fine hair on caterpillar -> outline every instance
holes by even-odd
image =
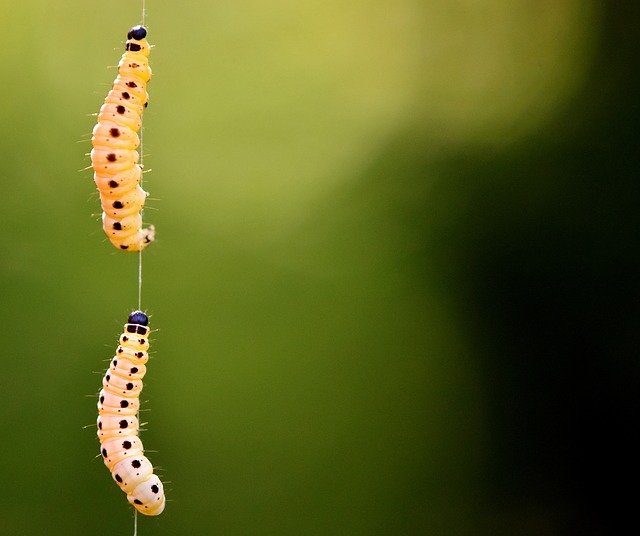
[[[148,316],[141,311],[133,311],[129,316],[119,340],[119,344],[104,376],[98,402],[97,434],[100,442],[100,454],[111,473],[113,479],[126,494],[129,502],[140,513],[151,516],[159,515],[165,508],[165,498],[163,484],[155,473],[152,464],[144,454],[143,444],[138,435],[141,424],[138,419],[140,404],[139,396],[143,386],[143,378],[146,373],[146,364],[149,359],[148,351],[149,345],[148,336],[150,332]]]
[[[133,27],[128,33],[124,53],[118,65],[118,74],[98,114],[98,121],[92,132],[92,149],[90,154],[95,183],[100,196],[102,211],[102,226],[107,237],[114,246],[123,251],[141,251],[156,238],[153,224],[143,229],[141,212],[148,194],[141,188],[142,167],[137,149],[140,145],[139,133],[142,122],[142,114],[148,103],[147,85],[152,75],[148,60],[150,46],[146,39],[147,29],[139,25]]]

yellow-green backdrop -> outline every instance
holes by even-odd
[[[143,396],[144,443],[167,483],[167,510],[158,518],[140,519],[140,535],[379,535],[572,534],[570,526],[608,527],[581,489],[580,465],[570,466],[583,440],[565,431],[595,403],[589,387],[603,371],[638,370],[614,363],[631,347],[621,333],[605,367],[602,354],[579,353],[583,329],[604,346],[611,333],[590,329],[613,297],[624,311],[626,292],[611,290],[619,279],[610,259],[625,251],[614,238],[630,227],[608,216],[632,213],[628,140],[639,112],[628,95],[637,85],[630,48],[637,11],[631,2],[608,7],[591,1],[429,0],[236,0],[168,2],[146,0],[153,77],[144,124],[145,185],[150,194],[144,219],[157,226],[157,241],[144,254],[143,304],[155,329]],[[118,253],[104,238],[87,152],[95,115],[113,79],[127,29],[140,21],[140,1],[1,1],[0,6],[0,202],[0,323],[4,337],[0,371],[0,535],[131,534],[133,513],[97,455],[95,394],[124,320],[137,303],[137,256]],[[586,363],[591,377],[572,376]],[[594,258],[601,244],[614,249]]]

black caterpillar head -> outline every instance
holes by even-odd
[[[128,31],[127,38],[130,39],[141,40],[145,38],[147,34],[147,28],[141,25],[133,26],[129,32]]]
[[[148,326],[148,316],[141,311],[134,311],[129,315],[127,323],[132,324],[136,324],[144,326]]]

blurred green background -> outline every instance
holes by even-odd
[[[624,472],[637,383],[638,279],[638,65],[635,47],[640,20],[638,2],[466,0],[312,0],[163,2],[147,0],[154,77],[144,121],[145,187],[151,193],[144,219],[156,225],[158,240],[144,255],[143,307],[152,315],[153,357],[145,384],[144,443],[167,483],[168,507],[161,517],[140,519],[139,535],[514,535],[614,534],[633,504],[615,480]],[[104,238],[87,154],[94,117],[112,81],[127,29],[140,21],[140,1],[0,1],[1,125],[0,323],[5,342],[0,377],[0,534],[132,534],[132,511],[99,459],[95,428],[95,393],[124,321],[137,302],[137,256],[118,253]]]

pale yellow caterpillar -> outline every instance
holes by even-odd
[[[148,103],[147,85],[152,73],[148,61],[150,46],[146,39],[147,29],[139,24],[129,31],[124,53],[118,65],[118,75],[99,112],[97,125],[93,129],[91,158],[95,182],[101,198],[103,230],[113,245],[122,251],[140,251],[154,240],[155,230],[152,225],[143,229],[141,211],[148,194],[140,186],[142,170],[137,149],[141,143],[137,133],[141,127],[142,112]]]
[[[142,380],[146,372],[145,364],[148,360],[149,335],[148,316],[140,311],[134,311],[128,317],[115,354],[103,379],[103,388],[100,392],[98,404],[97,434],[101,445],[101,455],[114,480],[127,495],[128,501],[142,514],[152,516],[159,515],[165,508],[165,499],[163,485],[159,478],[154,473],[152,464],[144,454],[143,446],[138,434],[139,427],[138,414],[140,404],[139,395],[143,387]]]

